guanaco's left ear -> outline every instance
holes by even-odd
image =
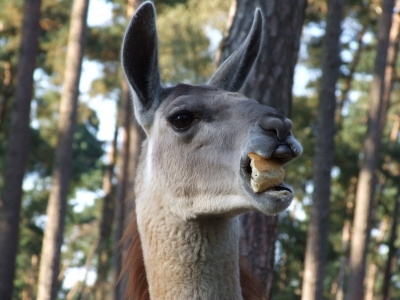
[[[262,13],[260,9],[256,9],[254,19],[250,32],[242,45],[228,57],[216,71],[207,84],[232,92],[236,92],[241,88],[247,77],[258,55],[262,41],[263,19]]]
[[[161,84],[158,59],[158,42],[156,24],[156,15],[155,8],[152,2],[144,2],[137,10],[130,22],[126,31],[122,47],[122,64],[125,75],[133,91],[133,100],[135,115],[140,125],[146,129],[152,124],[155,112],[160,103],[160,95],[163,89]]]

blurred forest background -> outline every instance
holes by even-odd
[[[242,93],[274,106],[292,118],[294,134],[304,147],[304,155],[287,167],[286,182],[294,187],[296,197],[288,210],[275,217],[261,217],[253,213],[243,216],[242,251],[263,283],[268,299],[280,300],[345,299],[400,299],[400,241],[399,237],[400,167],[400,89],[397,57],[400,29],[400,2],[393,0],[274,0],[157,0],[161,74],[165,84],[206,82],[216,66],[242,41],[250,26],[255,6],[263,8],[267,23],[265,50]],[[123,286],[116,284],[125,245],[118,244],[127,217],[134,204],[133,188],[136,163],[143,135],[134,123],[127,87],[120,68],[120,46],[127,23],[141,1],[137,0],[16,0],[0,0],[0,299],[122,299]]]

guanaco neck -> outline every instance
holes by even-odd
[[[138,227],[142,244],[146,272],[151,300],[172,299],[180,300],[187,299],[204,299],[239,300],[243,299],[241,293],[238,258],[239,224],[237,218],[219,218],[205,217],[200,219],[182,220],[168,212],[147,205],[146,211],[137,208]]]

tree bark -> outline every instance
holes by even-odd
[[[16,255],[18,246],[20,213],[22,193],[22,183],[28,159],[30,137],[29,132],[30,112],[31,100],[33,96],[33,75],[36,65],[36,57],[38,53],[39,24],[41,0],[26,0],[24,6],[24,14],[22,28],[22,38],[19,53],[18,71],[16,81],[14,104],[11,117],[11,121],[4,180],[4,189],[0,199],[1,214],[0,221],[0,299],[5,300],[10,300],[12,297]]]
[[[368,270],[365,282],[366,282],[366,287],[365,300],[373,300],[374,298],[374,290],[375,282],[378,270],[378,268],[376,264],[375,263],[371,263],[368,267]]]
[[[382,290],[382,300],[390,300],[390,291],[392,272],[393,269],[396,264],[396,255],[397,249],[395,244],[397,237],[397,229],[400,210],[400,188],[399,186],[395,200],[395,206],[393,212],[392,223],[390,237],[388,245],[389,249],[388,255],[385,268],[384,275]]]
[[[138,124],[133,120],[130,125],[129,150],[129,163],[128,170],[125,196],[124,209],[126,212],[124,215],[123,230],[125,231],[130,223],[131,222],[132,212],[135,208],[135,195],[134,191],[137,167],[141,150],[141,146],[145,138],[145,134]],[[127,253],[131,244],[131,238],[123,239],[121,240],[125,243],[121,244],[122,258],[121,256],[122,261],[126,261],[127,257]],[[126,274],[121,274],[120,281],[120,293],[125,294],[126,287],[127,283],[127,278]]]
[[[355,205],[355,212],[353,226],[353,234],[351,243],[350,262],[350,276],[349,285],[351,288],[349,291],[349,300],[356,300],[363,299],[364,295],[364,283],[366,259],[370,234],[371,207],[373,206],[376,186],[376,176],[381,145],[381,138],[383,127],[388,105],[389,97],[384,98],[385,89],[390,94],[390,90],[385,77],[389,43],[389,35],[392,22],[392,16],[394,4],[394,0],[383,0],[383,11],[380,19],[378,36],[377,51],[375,62],[374,75],[371,85],[370,94],[370,107],[368,119],[368,129],[364,143],[364,160],[359,173]]]
[[[3,62],[4,73],[3,86],[0,96],[0,133],[3,125],[7,110],[7,102],[9,101],[11,94],[10,96],[10,91],[9,91],[12,84],[11,84],[13,80],[11,69],[11,63],[8,61],[4,61],[6,62]],[[39,8],[39,12],[40,14],[40,10]]]
[[[233,0],[230,14],[234,19],[228,18],[228,25],[226,37],[223,42],[217,55],[220,64],[243,42],[249,31],[252,23],[254,12],[257,7],[261,8],[265,17],[264,30],[264,39],[260,54],[241,91],[245,95],[275,108],[287,116],[291,114],[293,76],[299,47],[301,32],[306,4],[306,0],[291,1],[287,0],[269,0],[265,1]],[[241,217],[243,228],[241,242],[241,249],[245,250],[248,259],[253,273],[258,274],[262,281],[267,299],[271,299],[275,244],[277,237],[277,216],[264,216],[257,212],[252,212]]]
[[[113,190],[114,190],[112,181],[114,176],[114,172],[116,156],[116,147],[119,127],[117,122],[115,127],[114,136],[109,154],[108,155],[108,164],[106,168],[103,180],[103,189],[104,195],[102,211],[99,232],[99,240],[98,255],[97,276],[95,286],[97,287],[95,291],[95,300],[103,300],[107,299],[107,286],[108,282],[107,277],[110,264],[111,255],[110,254],[112,250],[111,239],[112,228],[114,213],[114,204],[113,197],[114,195]]]
[[[272,287],[274,271],[275,245],[277,234],[277,216],[266,216],[256,211],[252,211],[241,216],[242,231],[240,245],[240,252],[247,260],[252,273],[262,280],[263,287],[268,300],[272,298]]]
[[[66,299],[67,300],[73,300],[77,295],[76,300],[81,300],[85,290],[86,286],[87,277],[90,270],[90,267],[92,263],[92,261],[96,253],[100,240],[100,236],[98,236],[94,241],[87,256],[84,268],[84,273],[83,280],[81,281],[77,281],[77,282],[73,289],[67,294]]]
[[[67,202],[68,185],[69,181],[72,159],[72,155],[73,135],[75,127],[79,90],[79,84],[86,37],[86,24],[89,0],[76,0],[73,2],[66,60],[66,67],[64,75],[64,83],[61,98],[58,126],[58,142],[53,165],[52,184],[47,211],[48,220],[46,226],[42,249],[39,278],[38,296],[37,300],[43,300],[56,299],[58,288],[57,279],[60,260],[60,253],[63,240],[63,235]]]
[[[399,50],[400,36],[400,0],[396,0],[395,3],[396,9],[396,13],[393,13],[392,23],[390,28],[389,37],[389,43],[387,53],[387,63],[385,69],[385,87],[383,91],[382,104],[382,110],[380,118],[381,132],[382,132],[386,122],[387,113],[390,101],[390,96],[392,91],[393,83],[396,79],[396,64]]]
[[[31,268],[26,276],[26,280],[27,286],[22,292],[22,300],[34,300],[35,290],[36,288],[37,278],[38,260],[39,262],[38,255],[34,254],[31,257]]]
[[[340,45],[341,23],[344,5],[343,0],[328,0],[327,22],[325,35],[323,43],[322,68],[321,88],[319,98],[319,107],[318,111],[316,141],[314,161],[313,180],[314,190],[313,190],[311,211],[309,220],[305,258],[303,283],[302,288],[302,300],[316,300],[323,299],[323,285],[325,274],[326,251],[328,240],[328,230],[330,207],[331,171],[333,166],[334,150],[336,92],[336,84],[338,79],[341,60],[340,59]]]
[[[381,222],[379,233],[376,238],[375,241],[375,245],[373,248],[373,254],[374,254],[370,264],[369,263],[367,275],[365,282],[366,282],[366,287],[365,300],[373,300],[374,298],[374,291],[377,273],[378,273],[378,267],[376,263],[376,256],[378,255],[379,247],[379,246],[382,242],[388,227],[388,219],[384,218]]]
[[[129,165],[130,155],[129,151],[130,141],[130,131],[132,119],[132,113],[131,102],[126,81],[123,81],[122,88],[122,100],[120,109],[122,130],[122,147],[120,153],[118,172],[118,177],[117,194],[115,200],[114,226],[113,243],[114,247],[113,256],[113,271],[112,269],[114,290],[113,293],[113,299],[116,300],[123,299],[123,292],[120,286],[119,276],[120,276],[122,268],[122,255],[123,247],[120,243],[123,234],[125,215],[125,206],[126,194],[128,183]]]
[[[342,245],[342,254],[340,260],[340,268],[339,270],[337,288],[335,300],[343,300],[345,293],[344,287],[345,283],[346,270],[348,266],[349,262],[349,254],[351,234],[351,224],[350,220],[346,219],[343,226],[341,243]],[[357,182],[357,178],[353,177],[350,182],[350,185],[348,189],[346,205],[346,216],[349,218],[353,211],[354,203],[355,191]]]
[[[382,289],[382,300],[390,300],[390,284],[393,268],[396,263],[396,248],[395,243],[397,236],[397,231],[398,219],[400,208],[400,186],[395,199],[395,205],[393,213],[393,218],[389,243],[388,242],[389,251],[384,273],[384,277]],[[396,2],[397,13],[393,17],[393,22],[390,34],[390,46],[388,52],[388,65],[386,69],[386,74],[388,83],[390,86],[384,95],[385,102],[389,103],[390,92],[392,88],[393,81],[396,76],[395,68],[398,55],[400,39],[400,1],[398,0]],[[394,133],[398,130],[399,118],[397,118],[397,129],[392,131],[390,138],[392,144]],[[384,126],[386,116],[382,116],[381,122]],[[393,129],[395,129],[395,125]]]

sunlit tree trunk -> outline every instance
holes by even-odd
[[[291,114],[293,76],[299,47],[301,32],[306,4],[306,0],[291,1],[287,0],[270,0],[266,1],[234,0],[230,12],[231,18],[228,18],[228,26],[225,38],[222,43],[220,51],[217,56],[220,64],[242,43],[250,29],[255,9],[260,6],[265,16],[264,31],[264,40],[260,54],[247,80],[241,91],[244,95],[274,107],[287,116]],[[241,240],[241,251],[248,260],[253,271],[262,281],[267,298],[271,297],[275,248],[275,244],[277,237],[277,216],[266,216],[254,211],[242,216],[243,233]]]
[[[390,37],[386,70],[385,79],[389,88],[384,93],[384,101],[389,103],[389,100],[393,83],[396,77],[396,64],[399,50],[400,36],[400,17],[399,13],[400,9],[400,1],[396,0],[396,8],[397,12],[393,16],[393,23],[390,32]],[[400,202],[400,188],[398,188],[398,192],[396,196],[393,214],[393,219],[388,247],[389,247],[389,251],[384,273],[384,277],[382,289],[382,300],[390,300],[390,289],[391,271],[395,263],[396,251],[395,242],[397,234],[396,235]],[[382,125],[384,127],[386,115],[382,115],[381,120]],[[392,135],[396,130],[392,130],[390,139],[393,140]],[[397,131],[398,133],[398,124],[397,126]]]
[[[397,250],[395,243],[397,236],[397,230],[400,207],[400,188],[398,188],[393,213],[391,231],[390,237],[388,245],[389,249],[388,256],[385,268],[382,290],[382,300],[390,300],[390,283],[392,275],[392,271],[396,263],[396,254]],[[390,40],[391,46],[388,52],[388,65],[386,69],[386,75],[388,78],[390,86],[389,90],[385,95],[386,98],[390,97],[390,92],[393,82],[396,77],[396,64],[398,55],[400,39],[400,16],[398,12],[400,11],[400,1],[396,0],[396,5],[397,13],[393,17],[393,22],[390,34]],[[399,130],[400,118],[397,117],[391,133],[390,137],[392,144],[398,135]],[[382,122],[384,122],[384,115]],[[389,102],[389,99],[386,100]]]
[[[108,277],[110,266],[112,248],[111,239],[112,228],[114,213],[114,186],[112,181],[114,176],[115,163],[116,157],[116,148],[118,133],[118,122],[115,127],[114,135],[110,150],[108,154],[108,164],[106,168],[103,180],[103,190],[104,194],[101,218],[100,222],[99,235],[98,259],[95,295],[95,300],[104,300],[110,297],[107,295]]]
[[[113,278],[113,299],[116,300],[123,299],[123,292],[120,287],[119,275],[121,274],[122,266],[122,252],[123,248],[120,243],[123,233],[125,214],[125,202],[127,194],[127,190],[128,180],[130,155],[129,151],[130,141],[130,123],[132,122],[131,105],[127,83],[123,80],[122,91],[122,98],[120,110],[122,137],[122,146],[120,152],[118,167],[118,173],[117,177],[118,181],[115,203],[113,243],[113,266],[112,270]]]
[[[348,267],[349,259],[349,255],[351,232],[351,223],[349,219],[345,219],[342,231],[342,240],[341,238],[342,254],[340,260],[340,266],[337,283],[337,288],[336,293],[335,300],[343,300],[345,295],[345,279]],[[354,206],[354,200],[357,181],[357,178],[353,177],[350,182],[350,185],[347,192],[346,211],[346,217],[348,218],[352,215]]]
[[[398,249],[395,244],[397,237],[397,230],[398,222],[400,211],[400,188],[399,186],[395,200],[395,204],[392,217],[392,221],[390,237],[388,245],[389,250],[385,268],[384,275],[382,290],[382,300],[390,300],[390,292],[391,280],[393,269],[396,264],[396,253]]]
[[[0,94],[0,133],[4,122],[4,120],[6,115],[8,102],[11,97],[10,92],[10,88],[12,85],[13,78],[11,70],[11,63],[8,61],[4,61],[3,64],[4,71],[3,80],[3,86],[2,90]]]
[[[141,150],[141,146],[145,138],[145,133],[133,118],[133,119],[130,125],[130,129],[129,162],[129,169],[126,188],[126,197],[124,205],[124,208],[126,212],[124,216],[124,231],[130,223],[132,215],[132,213],[135,208],[135,192],[134,192],[136,173],[137,167]],[[125,261],[133,236],[123,240],[124,244],[122,246],[122,260]],[[121,279],[121,292],[124,293],[126,289],[127,279],[126,274],[124,274]]]
[[[53,166],[52,183],[47,210],[47,221],[43,243],[41,257],[38,292],[38,300],[56,299],[58,288],[58,284],[57,279],[60,261],[60,255],[63,239],[63,235],[67,202],[68,186],[70,175],[72,159],[72,155],[73,135],[75,127],[79,92],[79,84],[81,73],[81,69],[86,39],[86,24],[89,0],[74,0],[72,9],[70,29],[67,49],[63,88],[61,98],[58,125],[58,141]]]
[[[10,300],[12,297],[16,258],[19,234],[19,226],[22,191],[22,183],[28,159],[30,137],[29,132],[30,112],[31,100],[33,96],[33,75],[36,65],[36,57],[38,53],[39,23],[40,15],[41,0],[26,0],[24,6],[24,12],[22,28],[22,38],[19,52],[18,71],[16,81],[14,104],[11,114],[11,121],[7,152],[4,179],[4,189],[0,195],[0,299],[5,300]]]
[[[38,258],[38,257],[37,253],[31,256],[31,268],[26,276],[27,276],[25,282],[26,280],[27,285],[25,289],[23,290],[22,295],[22,300],[34,300],[35,298],[35,292],[37,281]]]
[[[96,253],[96,251],[98,247],[100,239],[99,235],[94,241],[86,258],[86,260],[83,272],[84,272],[83,279],[82,281],[77,281],[73,289],[67,294],[66,299],[67,300],[74,300],[72,299],[80,300],[82,299],[86,286],[87,277],[91,266],[92,265],[92,261]]]
[[[313,190],[311,211],[309,220],[305,258],[303,283],[302,288],[302,300],[316,300],[323,299],[323,286],[325,274],[326,251],[328,240],[328,231],[330,207],[331,171],[333,166],[334,150],[336,91],[336,85],[339,74],[340,62],[340,46],[341,24],[343,12],[343,0],[328,0],[327,24],[323,44],[321,89],[319,96],[319,101],[315,153],[314,159],[313,182],[314,188]]]
[[[365,278],[366,287],[365,296],[365,300],[373,300],[374,298],[374,290],[375,282],[378,270],[378,269],[377,265],[373,262],[368,266],[366,280]]]
[[[351,242],[350,263],[350,271],[349,290],[349,300],[356,300],[363,299],[364,295],[364,286],[365,268],[370,232],[371,208],[373,204],[375,196],[376,176],[381,145],[381,136],[388,105],[389,97],[384,98],[384,93],[390,93],[387,77],[385,76],[389,44],[389,35],[392,22],[392,16],[394,4],[394,0],[383,0],[382,13],[379,24],[377,51],[375,62],[374,74],[370,91],[370,108],[368,118],[368,129],[364,144],[364,161],[360,170],[357,188],[355,207],[355,212],[353,226],[353,233]]]
[[[378,267],[376,263],[376,256],[378,255],[379,247],[382,242],[388,227],[388,220],[389,219],[385,218],[381,221],[380,229],[379,227],[379,232],[375,240],[375,245],[373,248],[371,261],[368,267],[368,270],[365,282],[366,282],[366,285],[365,300],[374,300],[374,294],[376,278],[378,271]]]

